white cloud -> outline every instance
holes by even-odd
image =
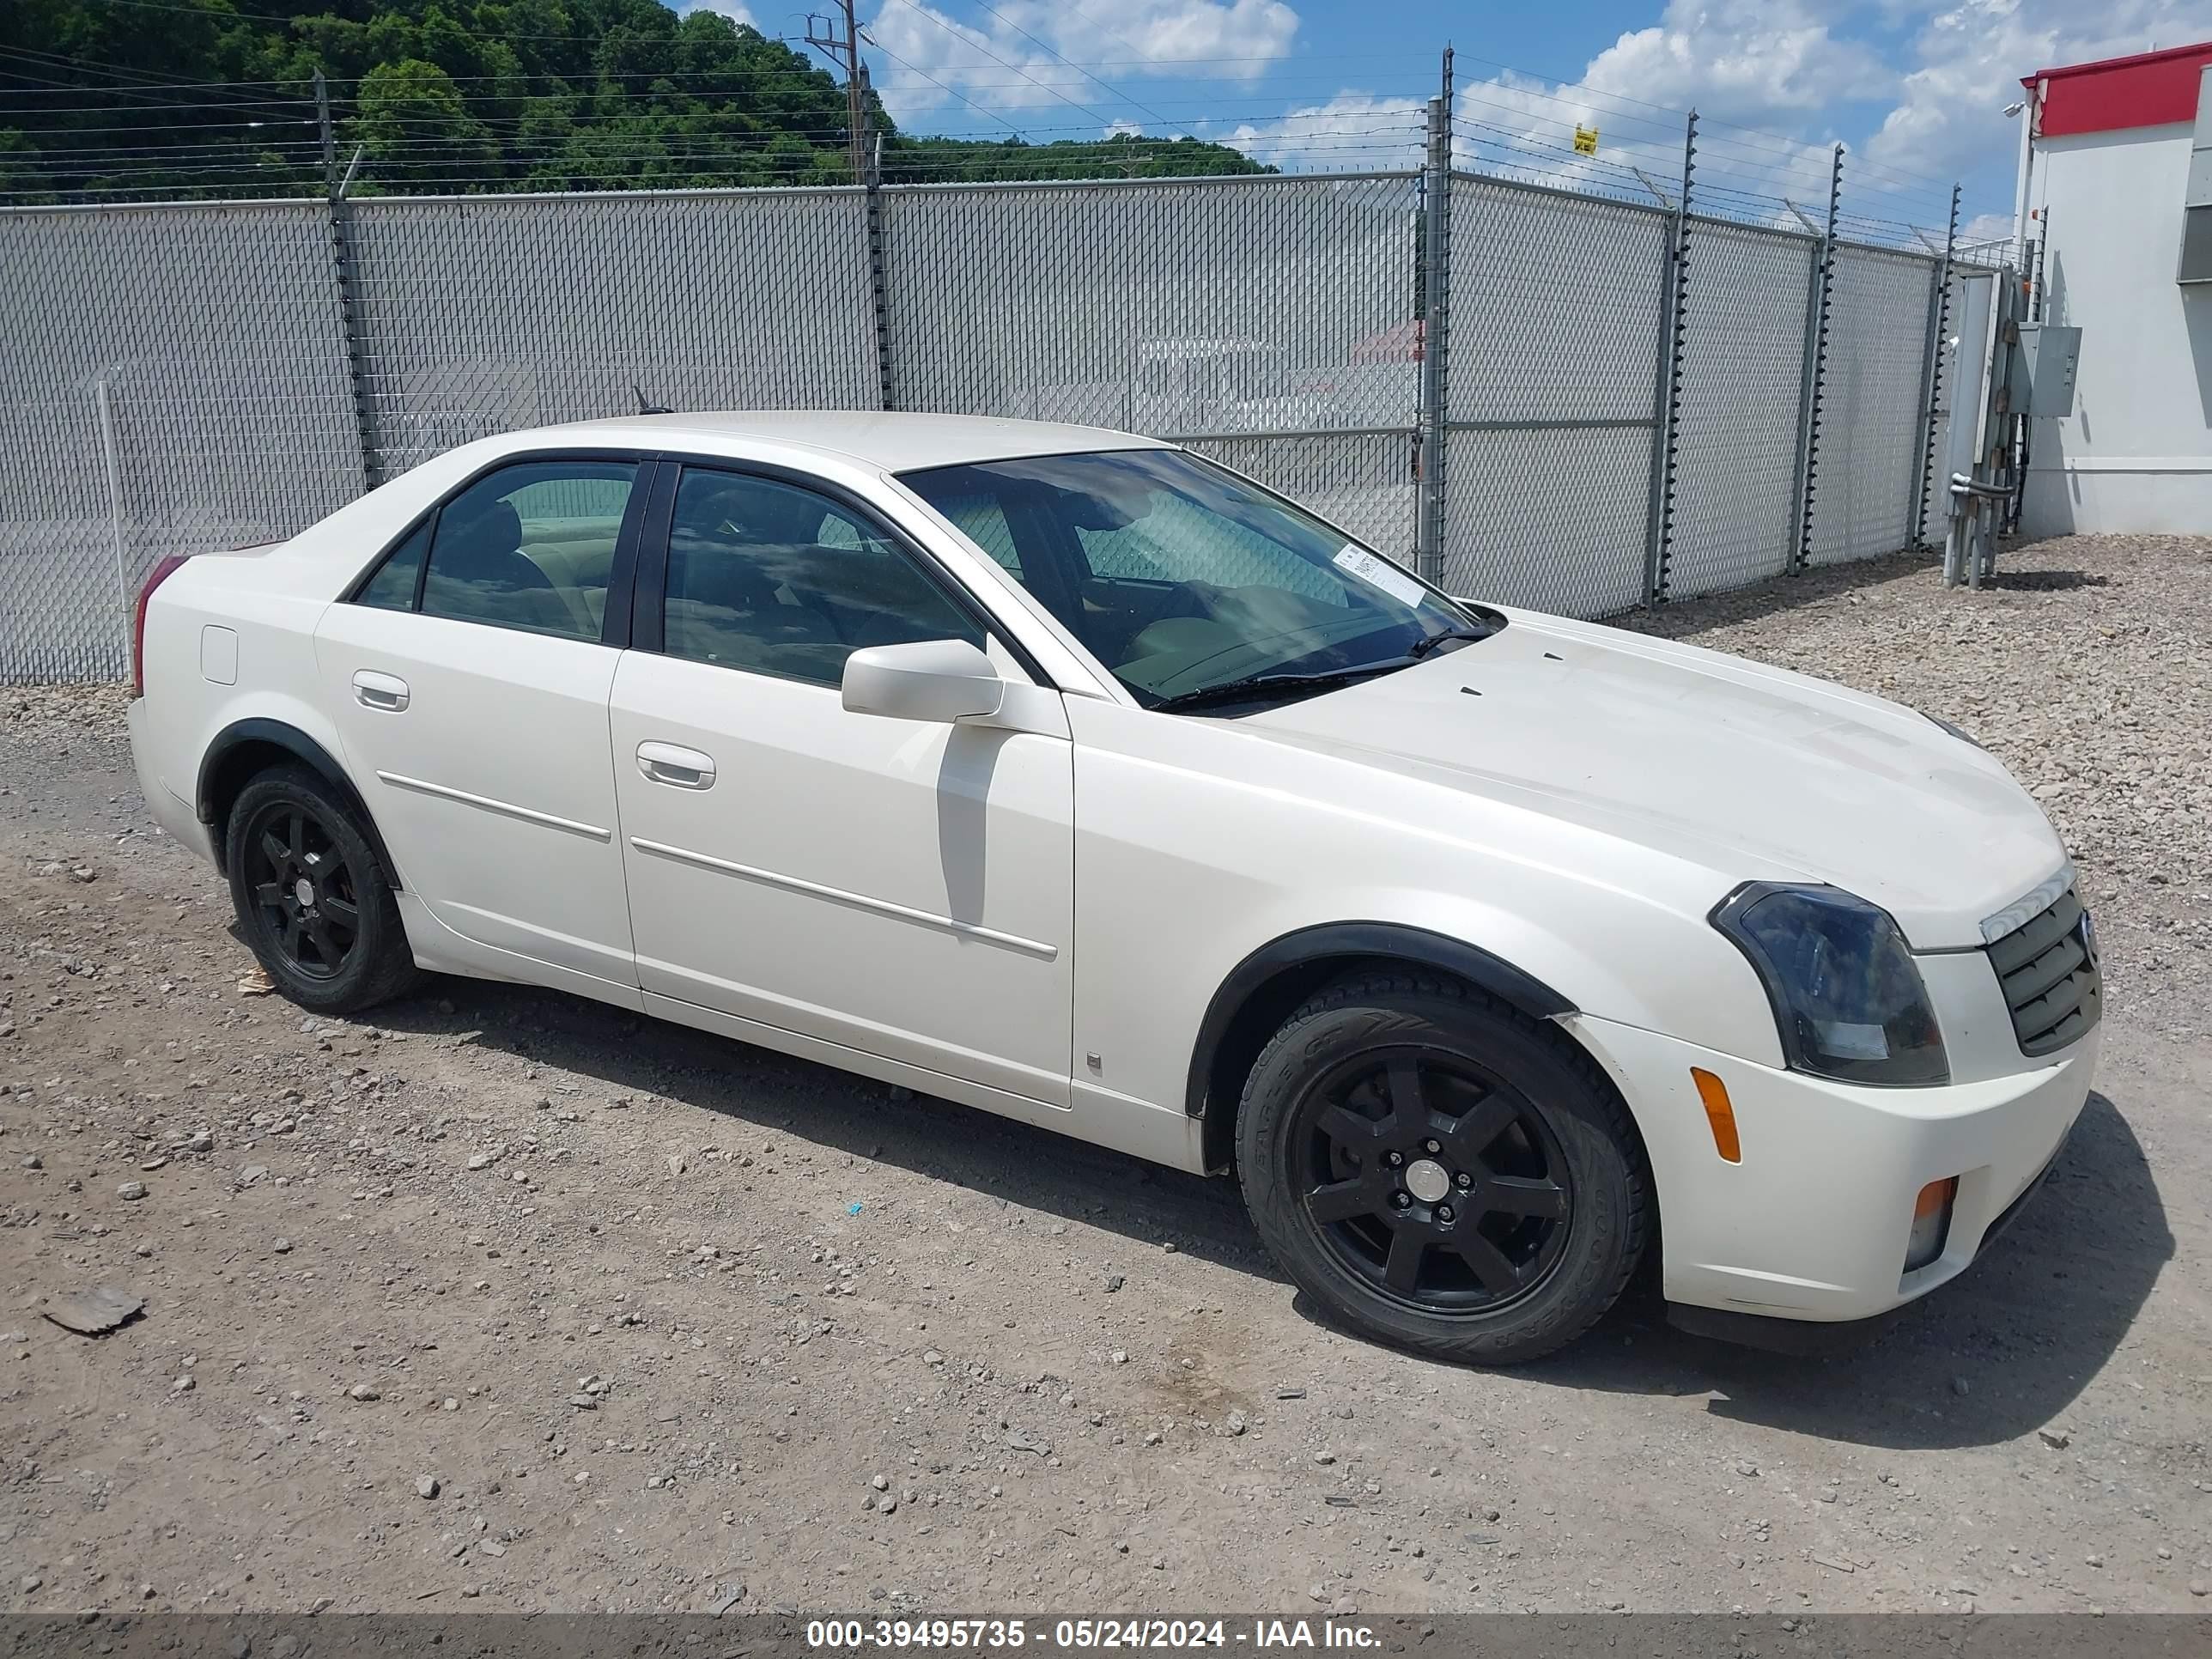
[[[993,0],[993,9],[964,21],[922,0],[886,0],[863,33],[879,48],[871,66],[876,86],[893,118],[902,121],[942,108],[976,118],[975,106],[1004,112],[1016,125],[1042,125],[1036,112],[1057,109],[1073,119],[1121,101],[1110,89],[1150,76],[1198,76],[1225,81],[1255,81],[1290,49],[1300,19],[1284,0],[1122,0],[1109,11],[1103,3],[1080,11],[1049,0]]]
[[[2005,118],[2002,108],[2020,96],[2019,80],[2036,70],[2197,40],[2212,34],[2212,4],[2203,0],[1965,0],[1931,12],[1912,43],[1917,66],[1903,78],[1901,98],[1866,145],[1873,160],[1940,176],[1975,171],[2015,155],[2020,140],[2017,118]]]
[[[1822,11],[1847,12],[1848,6],[1821,7],[1799,0],[1670,0],[1660,25],[1626,33],[1591,61],[1583,80],[1589,87],[1675,108],[1694,108],[1718,118],[1750,121],[1817,110],[1837,100],[1877,96],[1894,85],[1895,76],[1866,45],[1833,34]]]
[[[1972,246],[2010,240],[2014,234],[2014,216],[2009,213],[1982,213],[1965,221],[1960,228],[1959,240],[1961,246]]]
[[[1425,146],[1425,103],[1420,98],[1378,96],[1347,90],[1326,101],[1296,108],[1283,115],[1224,130],[1215,124],[1200,124],[1197,136],[1234,147],[1261,163],[1291,171],[1331,169],[1365,171],[1420,166]]]
[[[1646,199],[1652,185],[1670,197],[1678,190],[1682,161],[1682,118],[1586,86],[1555,86],[1510,72],[1462,87],[1455,106],[1455,156],[1460,165],[1483,170],[1504,168],[1536,175],[1558,186],[1612,191]],[[1825,205],[1834,140],[1720,135],[1707,128],[1700,146],[1698,180],[1708,204],[1737,217],[1749,212],[1765,216],[1770,207],[1721,197],[1723,190]],[[1598,132],[1598,152],[1590,158],[1576,154],[1572,144],[1578,126]],[[1775,209],[1781,222],[1796,224],[1786,210]]]
[[[1141,136],[1145,130],[1142,124],[1124,118],[1113,121],[1103,130],[1103,136],[1108,138]]]

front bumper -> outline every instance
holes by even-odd
[[[1644,1134],[1659,1199],[1664,1293],[1669,1303],[1768,1318],[1829,1322],[1868,1319],[1917,1298],[1963,1272],[2053,1161],[2088,1095],[2101,1032],[2094,1029],[2069,1049],[2030,1069],[1942,1087],[1882,1089],[1842,1084],[1758,1065],[1638,1029],[1577,1015],[1567,1023],[1615,1079]],[[1959,1183],[1944,1248],[1936,1260],[1908,1273],[1904,1266],[1916,1196],[1927,1183],[1956,1176]],[[1692,1066],[1712,1073],[1727,1085],[1741,1140],[1741,1162],[1722,1160],[1690,1074]]]

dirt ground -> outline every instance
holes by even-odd
[[[1825,1362],[1763,1356],[1671,1333],[1648,1283],[1571,1352],[1508,1375],[1459,1370],[1382,1351],[1320,1323],[1261,1255],[1231,1185],[1172,1174],[984,1115],[550,993],[447,981],[362,1023],[319,1021],[239,985],[248,965],[216,874],[158,836],[135,794],[115,689],[0,690],[0,1608],[1258,1611],[2203,1609],[2212,1572],[2212,553],[2203,543],[2068,540],[2010,553],[1996,592],[1945,595],[1927,564],[1893,560],[1673,609],[1635,624],[1867,684],[1975,729],[2046,799],[2078,852],[2110,957],[2106,1059],[2097,1092],[2053,1182],[1990,1258],[1865,1350]],[[95,1340],[42,1318],[42,1297],[106,1283],[145,1297],[143,1315]]]

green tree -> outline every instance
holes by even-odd
[[[375,66],[361,81],[357,114],[351,126],[386,182],[429,187],[485,169],[497,159],[498,151],[485,125],[472,114],[447,71],[434,64],[411,58]]]
[[[0,139],[0,201],[315,191],[323,174],[312,79],[324,74],[341,138],[368,147],[362,191],[567,189],[844,183],[851,178],[844,89],[817,63],[719,14],[697,9],[680,17],[659,0],[163,0],[159,9],[92,0],[0,0],[0,39],[19,52],[0,56],[0,108],[13,136]],[[1214,145],[1135,137],[1042,145],[902,135],[871,92],[866,106],[892,181],[1169,176],[1260,170],[1240,153]],[[33,88],[82,96],[9,98]]]

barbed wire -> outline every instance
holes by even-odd
[[[548,172],[584,174],[602,165],[635,164],[655,176],[842,176],[848,127],[823,111],[794,125],[738,100],[843,98],[842,88],[821,69],[796,64],[450,76],[428,89],[344,76],[327,81],[342,145],[364,147],[366,188],[501,190]],[[978,76],[970,67],[911,63],[871,38],[865,49],[994,125],[995,133],[887,134],[886,167],[899,177],[996,177],[1021,166],[1056,167],[1054,146],[1121,139],[1102,164],[1142,170],[1177,143],[1214,144],[1268,167],[1298,173],[1418,167],[1428,95],[1339,92],[1317,105],[1225,110],[1208,99],[1203,114],[1180,124],[1162,112],[1175,99],[1141,102],[1097,71],[1255,63],[1403,61],[1398,53],[1074,60],[981,0],[981,9],[1054,60],[1016,64],[914,0],[884,0],[914,12],[1013,79]],[[282,170],[311,181],[322,161],[311,83],[295,79],[203,81],[8,45],[0,46],[0,125],[16,135],[0,157],[12,195],[207,191],[209,180]],[[1504,76],[1462,87],[1451,113],[1455,164],[1644,205],[1663,204],[1678,162],[1680,112],[1580,82],[1538,83],[1528,72],[1494,64]],[[1791,188],[1825,190],[1828,149],[1758,128],[1712,120],[1700,124],[1697,207],[1720,217],[1790,226]],[[1924,249],[1924,224],[1948,216],[1948,186],[1850,152],[1838,228]],[[1056,64],[1170,131],[1133,130],[1061,88]],[[163,0],[98,0],[124,9],[289,24],[289,17]],[[635,102],[619,130],[599,124],[592,104],[611,87]],[[1614,133],[1602,156],[1577,148],[1577,130],[1601,118]],[[1049,100],[993,105],[969,94],[1020,91]],[[507,40],[596,42],[599,35],[522,33]]]

